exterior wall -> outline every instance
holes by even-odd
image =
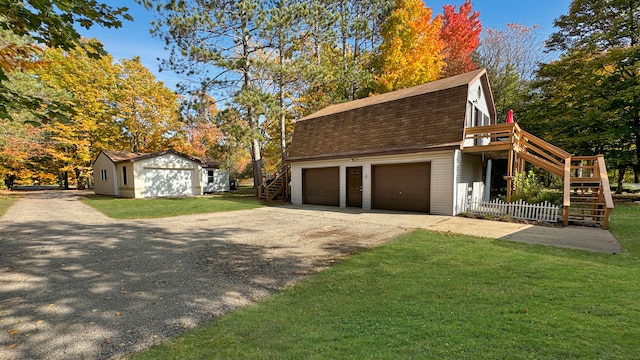
[[[464,211],[466,201],[472,199],[482,199],[484,190],[483,168],[484,164],[478,156],[463,154],[458,150],[456,150],[455,159],[456,157],[455,186],[456,191],[454,197],[454,202],[455,206],[453,210],[454,215],[458,214]]]
[[[93,165],[94,183],[94,188],[95,194],[102,195],[106,195],[119,196],[117,172],[115,164],[103,153],[100,153]],[[102,170],[106,170],[107,177],[106,180],[102,180],[101,175]]]
[[[118,185],[119,193],[121,197],[130,198],[136,197],[135,188],[134,163],[121,163],[116,165],[116,170],[118,174]],[[125,182],[124,173],[123,168],[126,168],[126,185]]]
[[[468,97],[467,102],[467,107],[465,115],[465,126],[474,121],[476,126],[486,126],[491,124],[489,107],[488,104],[488,99],[483,88],[481,79],[479,79],[469,85]],[[479,145],[487,145],[491,139],[479,139]],[[474,145],[473,140],[465,140],[464,145],[465,147]],[[482,114],[482,117],[476,118],[475,109],[479,109]]]
[[[193,195],[203,195],[202,182],[202,167],[196,162],[178,155],[172,153],[168,153],[163,155],[134,162],[132,171],[127,170],[127,176],[133,177],[129,183],[129,188],[126,189],[127,193],[133,192],[134,197],[139,198],[144,197],[145,193],[144,182],[145,169],[164,169],[187,170],[192,172],[191,176],[192,182]],[[123,194],[125,192],[123,188]]]
[[[230,190],[229,179],[229,172],[226,170],[206,168],[202,168],[202,177],[201,181],[204,193],[221,192],[227,192]],[[208,171],[213,170],[213,181],[209,183]]]
[[[310,168],[340,166],[340,207],[346,207],[346,167],[362,166],[363,188],[362,200],[364,210],[371,210],[371,183],[372,165],[417,162],[431,162],[431,183],[430,206],[431,214],[444,215],[453,215],[454,206],[453,201],[454,197],[453,180],[453,169],[454,151],[443,151],[437,152],[355,158],[348,158],[332,160],[297,162],[292,163],[291,170],[291,200],[294,205],[302,205],[302,168]]]

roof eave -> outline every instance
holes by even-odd
[[[289,157],[285,159],[285,162],[290,163],[306,161],[310,161],[329,160],[349,158],[382,156],[391,155],[396,155],[423,152],[432,152],[439,151],[460,149],[461,143],[459,142],[453,142],[455,143],[442,144],[427,146],[397,148],[383,149],[378,149],[369,151],[329,154],[324,154],[312,156]]]

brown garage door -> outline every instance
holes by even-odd
[[[315,168],[303,169],[303,203],[309,204],[335,206],[339,206],[339,167],[331,167],[327,168]]]
[[[372,208],[379,209],[424,212],[430,213],[430,163],[426,162],[424,163],[390,164],[384,165],[377,165],[372,167]]]

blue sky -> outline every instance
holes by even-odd
[[[134,18],[133,22],[125,22],[123,27],[118,29],[106,29],[98,27],[80,31],[83,36],[97,38],[103,42],[107,51],[117,60],[124,58],[129,59],[135,56],[140,56],[142,63],[156,75],[157,79],[164,81],[168,87],[175,89],[175,84],[181,80],[174,74],[169,71],[158,72],[159,62],[155,59],[167,57],[167,53],[164,49],[164,42],[150,35],[150,23],[156,16],[131,0],[101,0],[103,2],[115,7],[125,6],[130,8],[130,13]],[[484,28],[491,28],[502,29],[506,23],[516,23],[529,26],[538,25],[543,39],[553,32],[553,21],[560,16],[567,13],[572,0],[539,0],[535,2],[520,0],[472,0],[473,9],[480,12],[480,19]],[[446,4],[459,5],[465,0],[451,1],[439,1],[425,0],[426,4],[433,9],[434,13],[442,13],[442,6]]]

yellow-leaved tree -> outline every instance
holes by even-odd
[[[187,141],[184,124],[180,115],[178,95],[169,89],[161,82],[156,80],[152,73],[141,64],[139,56],[130,60],[122,59],[116,67],[118,74],[118,88],[115,94],[116,119],[122,131],[123,138],[131,145],[128,150],[136,152],[152,152],[172,148],[183,147]]]
[[[376,77],[376,92],[383,93],[420,84],[438,79],[440,75],[444,64],[442,52],[444,45],[439,36],[442,25],[442,18],[438,16],[432,19],[433,11],[420,0],[396,0],[395,8],[383,26],[381,33],[383,40],[378,49],[378,53],[375,61]]]
[[[97,58],[92,58],[86,50],[79,46],[66,51],[59,48],[48,48],[43,55],[46,66],[39,67],[35,72],[40,81],[46,86],[66,94],[64,101],[72,111],[67,114],[68,119],[55,119],[43,125],[47,135],[47,150],[53,167],[58,168],[66,185],[69,175],[77,181],[78,188],[85,188],[90,173],[92,160],[100,149],[117,148],[120,141],[120,134],[118,128],[114,122],[113,91],[116,87],[116,75],[112,62],[112,57],[107,55]]]
[[[91,172],[91,162],[101,150],[120,150],[149,152],[173,148],[182,148],[188,143],[179,109],[179,97],[155,78],[140,62],[138,58],[114,64],[111,56],[105,55],[97,58],[88,53],[85,47],[78,46],[69,50],[49,48],[44,53],[45,64],[34,71],[43,86],[65,93],[64,100],[70,109],[66,119],[55,119],[43,125],[47,135],[47,151],[54,167],[59,169],[61,177],[66,179],[68,175],[75,179],[79,188],[84,188]]]

